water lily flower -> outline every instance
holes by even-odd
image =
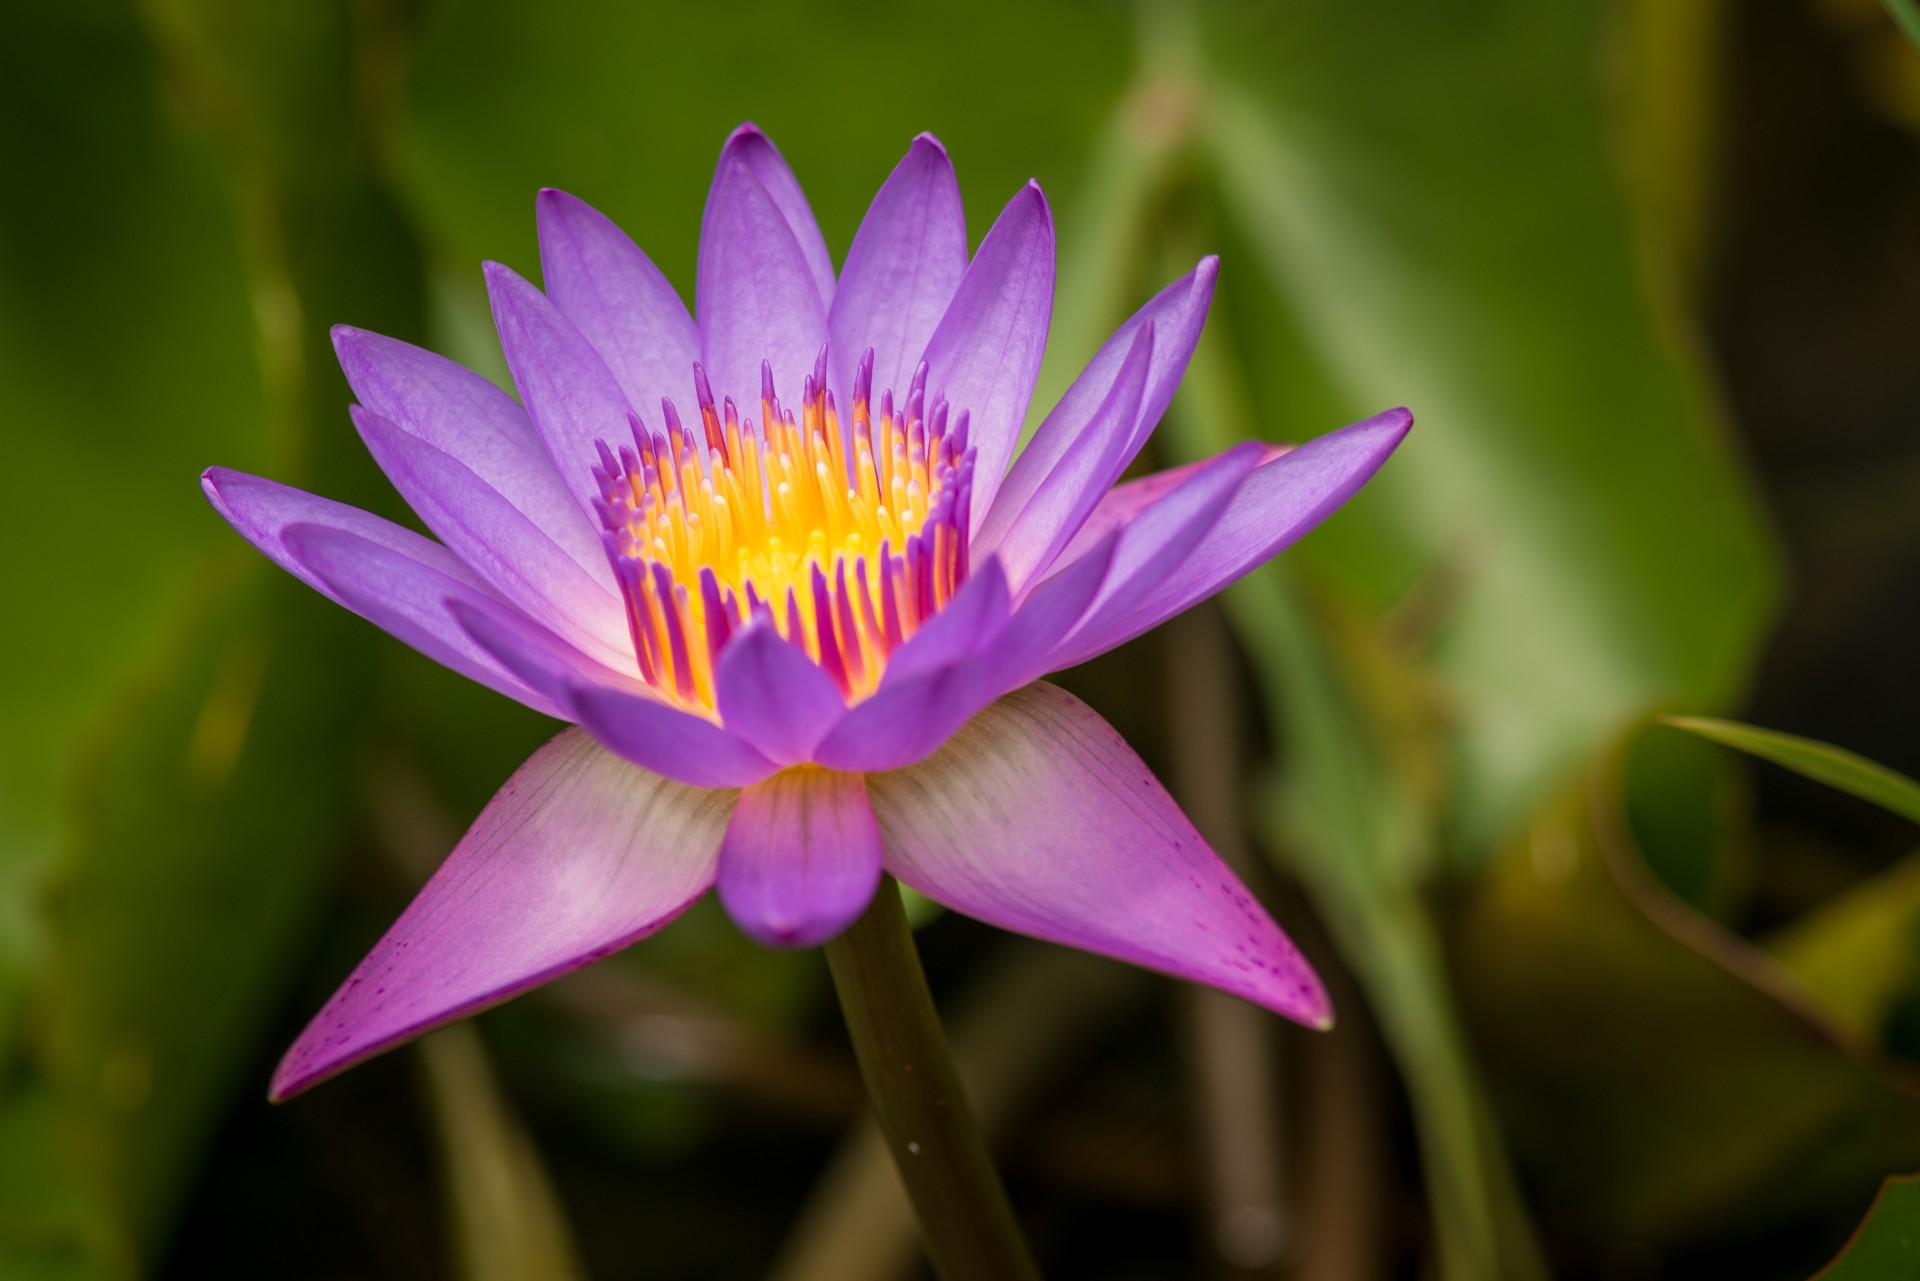
[[[584,965],[661,929],[712,887],[743,931],[773,946],[820,944],[863,912],[885,872],[951,909],[1002,927],[1208,984],[1314,1026],[1331,1019],[1315,973],[1116,732],[1082,702],[1037,678],[1104,653],[1214,593],[1299,538],[1365,483],[1411,425],[1399,409],[1286,450],[1248,441],[1202,463],[1120,482],[1173,396],[1203,326],[1218,266],[1210,257],[1158,294],[1109,338],[1016,457],[1049,326],[1054,288],[1054,226],[1038,184],[1016,193],[970,258],[959,188],[944,147],[922,134],[880,189],[837,274],[797,180],[766,136],[748,124],[724,144],[701,228],[694,316],[632,240],[579,199],[548,189],[536,201],[543,291],[498,263],[485,267],[492,310],[519,401],[467,369],[406,343],[344,326],[333,334],[363,441],[437,541],[347,505],[219,467],[203,474],[204,493],[233,526],[285,570],[428,656],[569,726],[514,773],[403,915],[290,1048],[271,1086],[283,1098],[384,1049]]]

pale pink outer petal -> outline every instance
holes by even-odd
[[[356,405],[351,416],[368,450],[419,517],[460,558],[485,577],[507,601],[602,662],[618,662],[632,654],[624,607],[615,593],[610,567],[603,552],[600,574],[591,574],[496,490],[458,460],[379,415]]]
[[[920,765],[867,780],[890,871],[903,882],[952,909],[1015,932],[1087,950],[1218,988],[1311,1026],[1331,1025],[1331,1003],[1311,967],[1244,886],[1211,850],[1140,759],[1098,715],[1062,690],[1038,682],[1001,699],[973,719],[942,751]]]
[[[1063,646],[1056,667],[1086,660],[1145,632],[1227,586],[1299,539],[1342,505],[1381,467],[1412,426],[1412,416],[1404,409],[1395,409],[1317,438],[1257,465],[1241,484],[1219,518],[1180,565],[1165,575],[1124,613],[1116,611],[1090,621]],[[1136,508],[1135,498],[1124,485],[1109,498],[1118,506]],[[1098,507],[1089,523],[1106,523]],[[1150,476],[1134,485],[1157,483]]]
[[[968,413],[972,446],[977,450],[970,527],[977,528],[990,509],[1013,455],[1033,394],[1051,320],[1054,287],[1055,241],[1051,212],[1038,184],[1031,182],[1011,200],[984,239],[926,349],[929,394],[945,394],[954,414]]]
[[[806,763],[819,742],[846,711],[846,702],[827,673],[777,631],[770,620],[759,620],[728,641],[715,666],[716,705],[724,727],[778,765]]]
[[[717,888],[722,904],[744,932],[766,945],[809,948],[834,936],[854,920],[869,904],[882,874],[881,843],[862,776],[817,769],[788,770],[741,791],[720,851]]]
[[[734,399],[743,416],[758,419],[763,360],[770,366],[777,392],[789,406],[800,403],[804,381],[829,341],[825,305],[813,287],[807,261],[775,201],[742,160],[724,161],[711,194],[699,249],[696,303],[702,362],[715,397]]]
[[[917,137],[877,194],[849,250],[829,313],[835,390],[840,397],[850,396],[856,366],[869,347],[875,352],[872,379],[875,394],[889,388],[904,397],[920,357],[953,298],[968,264],[968,243],[960,189],[948,154],[936,138],[924,133]]]
[[[748,122],[737,127],[724,144],[716,168],[715,189],[719,182],[719,175],[731,161],[744,165],[772,199],[800,250],[822,305],[830,304],[835,291],[835,278],[831,258],[800,184],[776,147],[755,124]],[[714,196],[711,188],[701,234],[703,248],[709,232]]]
[[[621,229],[582,200],[552,188],[540,191],[536,206],[543,284],[552,304],[586,336],[617,380],[629,404],[651,422],[665,396],[683,402],[693,393],[692,364],[699,356],[698,333],[683,301],[658,269]]]
[[[533,755],[496,795],[417,897],[288,1050],[273,1078],[269,1097],[282,1100],[386,1049],[619,950],[668,924],[711,885],[734,793],[688,787],[646,773],[608,753],[580,729],[567,729]]]
[[[1139,414],[1117,452],[1117,465],[1096,480],[1102,490],[1113,484],[1142,448],[1176,392],[1208,315],[1218,271],[1218,259],[1209,257],[1146,303],[1106,341],[1045,419],[1011,468],[991,509],[977,528],[974,546],[982,551],[994,550],[1035,492],[1082,448],[1087,425],[1120,374],[1141,329],[1152,325],[1156,335]]]
[[[501,264],[490,262],[483,267],[494,318],[505,357],[522,400],[562,480],[596,529],[600,528],[594,505],[601,495],[592,471],[598,460],[596,440],[614,447],[632,438],[628,414],[638,408],[642,417],[657,428],[657,407],[630,407],[614,376],[591,343],[538,289]]]
[[[573,498],[523,407],[485,378],[445,358],[401,341],[347,326],[335,326],[331,334],[340,365],[361,405],[456,459],[508,501],[590,573],[613,585],[597,527]]]

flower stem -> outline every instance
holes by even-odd
[[[869,1097],[919,1221],[925,1247],[942,1281],[1038,1281],[1039,1276],[962,1089],[927,986],[895,881],[885,876],[868,910],[848,929],[825,945],[826,955]]]

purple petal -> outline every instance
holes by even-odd
[[[1046,479],[1082,447],[1084,428],[1118,379],[1141,329],[1151,326],[1156,336],[1139,414],[1121,450],[1117,466],[1097,484],[1104,492],[1139,452],[1164,413],[1181,380],[1205,322],[1217,279],[1218,259],[1210,256],[1143,306],[1106,341],[1044,421],[1011,469],[974,542],[981,551],[998,547],[1010,524]]]
[[[445,603],[458,600],[485,614],[509,609],[486,588],[477,587],[429,563],[344,529],[312,524],[286,526],[281,536],[288,553],[328,594],[349,609],[430,658],[536,710],[563,720],[572,719],[558,703],[523,682],[472,640]]]
[[[814,762],[831,769],[855,772],[873,772],[897,769],[926,759],[992,699],[992,670],[982,657],[965,657],[933,670],[881,686],[873,695],[851,708],[813,752]]]
[[[1114,557],[1117,534],[1110,534],[1088,552],[1034,588],[1018,606],[986,657],[990,674],[989,697],[994,698],[1039,678],[1050,670],[1049,659],[1061,641],[1083,620],[1107,577]]]
[[[834,769],[865,771],[893,769],[925,758],[994,697],[992,653],[1010,621],[1010,593],[998,561],[988,558],[947,605],[889,658],[878,689],[847,712],[812,752],[814,762]]]
[[[598,458],[595,441],[617,443],[631,438],[630,406],[613,375],[591,343],[540,291],[503,265],[489,262],[484,267],[493,314],[506,360],[524,404],[562,480],[584,511],[591,514],[600,493],[592,472]]]
[[[577,684],[570,691],[570,706],[576,720],[615,753],[647,770],[696,786],[720,788],[744,787],[774,774],[779,767],[735,735],[711,721],[650,696],[613,688]]]
[[[558,707],[568,707],[575,687],[586,685],[620,689],[639,696],[652,696],[648,685],[623,670],[610,668],[585,655],[543,627],[503,606],[485,609],[463,600],[447,600],[446,607],[466,634],[503,667],[527,685],[547,696]]]
[[[1127,611],[1089,624],[1070,639],[1058,665],[1082,661],[1141,634],[1229,585],[1297,540],[1352,496],[1384,462],[1413,424],[1406,409],[1396,409],[1327,434],[1260,464],[1247,476],[1220,517],[1184,561]],[[1113,501],[1131,506],[1133,498],[1116,490]]]
[[[862,776],[815,769],[788,770],[741,791],[718,856],[718,893],[724,906],[742,930],[765,945],[806,948],[828,940],[850,924],[869,904],[881,877],[881,843]]]
[[[483,575],[507,601],[604,662],[619,662],[632,653],[623,607],[611,584],[611,569],[602,553],[600,574],[592,575],[493,488],[457,460],[377,414],[355,405],[351,415],[371,454],[421,519],[460,558]]]
[[[445,547],[413,531],[357,508],[259,477],[216,467],[202,473],[202,489],[212,506],[233,528],[274,562],[316,590],[343,606],[347,603],[292,555],[281,535],[293,525],[319,525],[347,532],[422,564],[479,594],[492,595],[493,588]]]
[[[874,351],[873,388],[905,393],[917,363],[956,292],[968,264],[968,244],[959,185],[944,147],[930,134],[920,134],[876,196],[848,252],[829,315],[836,388],[845,396],[853,384],[855,367],[869,347]]]
[[[829,676],[817,664],[784,639],[770,622],[756,622],[731,640],[721,652],[715,671],[716,702],[724,727],[782,766],[810,761],[811,752],[846,709],[845,701]]]
[[[409,907],[288,1050],[273,1078],[270,1097],[283,1100],[381,1051],[608,955],[668,924],[711,885],[732,796],[688,787],[646,773],[610,755],[583,732],[570,728],[535,753],[502,788]]]
[[[550,301],[591,343],[616,379],[628,403],[647,415],[655,411],[664,397],[684,398],[691,387],[691,366],[699,356],[699,336],[682,300],[664,276],[624,232],[585,202],[555,189],[544,189],[536,202],[543,284]]]
[[[835,278],[831,258],[800,184],[778,150],[756,125],[749,122],[739,125],[723,146],[702,227],[702,246],[704,250],[713,209],[713,191],[719,187],[720,175],[732,160],[743,164],[771,198],[799,248],[823,306],[830,302],[835,292]]]
[[[949,602],[888,658],[881,686],[938,669],[962,658],[984,652],[1005,626],[1011,611],[1011,596],[1005,572],[996,559],[989,558],[974,568],[973,574]]]
[[[815,288],[806,258],[775,201],[743,161],[724,159],[710,196],[700,244],[696,304],[703,363],[715,396],[730,397],[757,417],[762,361],[771,365],[776,390],[791,403],[799,402],[802,380],[811,372],[828,337],[825,306]]]
[[[1004,525],[1005,537],[994,543],[976,542],[975,552],[991,550],[1005,564],[1008,578],[1018,590],[1050,567],[1124,468],[1124,453],[1138,419],[1155,344],[1155,331],[1152,323],[1139,327],[1126,359],[1119,366],[1107,395],[1080,431],[1073,449],[1068,451]],[[1013,506],[1002,492],[988,520]]]
[[[1037,183],[1031,182],[1014,197],[987,234],[961,280],[953,300],[927,346],[928,390],[945,394],[955,414],[964,411],[970,415],[970,438],[978,452],[974,477],[972,519],[975,529],[989,510],[1012,457],[1034,391],[1052,312],[1055,254],[1053,225],[1047,202]]]
[[[401,341],[346,326],[336,326],[332,332],[335,351],[353,392],[363,406],[459,461],[518,510],[591,574],[602,575],[608,568],[597,528],[579,506],[555,467],[524,409],[492,382],[441,356]]]
[[[1009,695],[979,715],[937,755],[919,766],[868,780],[889,870],[903,882],[951,908],[1008,930],[1102,954],[1221,989],[1311,1026],[1330,1026],[1332,1013],[1323,987],[1299,952],[1202,838],[1134,752],[1097,714],[1063,691],[1042,682]]]
[[[1079,628],[1049,657],[1049,670],[1058,670],[1112,647],[1105,638],[1189,559],[1206,536],[1218,523],[1266,449],[1260,442],[1242,442],[1198,467],[1179,484],[1137,514],[1114,533],[1114,559],[1100,591]]]

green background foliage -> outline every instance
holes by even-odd
[[[1839,1249],[1883,1178],[1920,1168],[1920,886],[1908,827],[1680,733],[1660,713],[1770,714],[1913,771],[1912,617],[1830,584],[1910,574],[1920,537],[1896,475],[1916,476],[1912,342],[1914,225],[1867,236],[1842,180],[1913,197],[1920,77],[1890,18],[1872,4],[1637,0],[966,5],[962,8],[299,0],[25,0],[0,16],[0,364],[14,482],[0,512],[10,624],[0,637],[0,1277],[912,1276],[895,1193],[867,1138],[817,957],[756,950],[709,904],[631,953],[274,1112],[261,1099],[274,1056],[549,724],[445,673],[258,562],[194,492],[205,465],[249,469],[407,520],[349,428],[326,327],[345,322],[430,345],[504,381],[478,275],[483,258],[535,275],[533,192],[562,186],[613,216],[690,298],[700,209],[718,143],[743,118],[763,125],[800,175],[836,259],[909,138],[931,129],[956,158],[975,242],[1011,192],[1038,175],[1061,222],[1061,278],[1041,410],[1115,323],[1202,252],[1223,255],[1222,288],[1203,346],[1147,461],[1180,464],[1241,439],[1301,440],[1398,403],[1414,408],[1417,430],[1369,489],[1294,552],[1223,597],[1230,651],[1154,636],[1066,677],[1176,781],[1194,747],[1170,729],[1198,662],[1222,666],[1246,718],[1214,726],[1233,790],[1214,840],[1265,856],[1249,876],[1334,979],[1343,1027],[1324,1039],[1258,1021],[1211,1041],[1204,1005],[1167,982],[1070,964],[941,917],[921,937],[982,1113],[1000,1137],[1042,1260],[1062,1276],[1314,1275],[1806,1277]],[[1275,1230],[1259,1249],[1220,1228],[1238,1202],[1207,1115],[1269,1116],[1292,1118],[1253,1137]],[[1881,801],[1912,792],[1834,749],[1725,726],[1709,735]],[[1831,148],[1815,183],[1751,103],[1756,83],[1789,98]],[[1839,1276],[1887,1276],[1908,1199],[1895,1182]],[[1223,1053],[1254,1083],[1206,1112]],[[1792,245],[1867,244],[1845,269]],[[1865,674],[1838,696],[1820,674],[1838,663]]]

